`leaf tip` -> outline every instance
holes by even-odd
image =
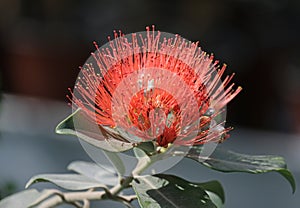
[[[69,132],[75,129],[74,126],[73,118],[79,113],[80,109],[80,108],[78,109],[63,120],[57,125],[55,129],[55,133],[60,134],[71,134],[71,132]]]
[[[296,190],[296,184],[293,174],[287,169],[280,169],[282,170],[278,170],[278,173],[282,175],[290,184],[292,189],[292,193],[294,194]]]
[[[25,185],[25,189],[28,189],[34,182],[31,180],[29,180]]]

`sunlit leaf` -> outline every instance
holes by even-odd
[[[137,148],[133,148],[133,151],[136,158],[139,158],[148,157],[148,156],[145,151],[141,149],[136,147]]]
[[[225,201],[225,194],[222,185],[217,181],[208,181],[210,182],[201,183],[197,183],[197,185],[203,188],[209,196],[212,201],[217,207],[218,208],[222,208]]]
[[[108,167],[102,167],[95,163],[89,162],[79,161],[75,161],[68,165],[68,170],[71,170],[76,172],[89,178],[91,178],[101,183],[102,184],[104,184],[112,186],[116,185],[118,182],[118,178],[117,174],[112,168]]]
[[[94,123],[89,119],[87,117],[81,109],[77,109],[74,113],[70,115],[65,119],[57,125],[56,130],[55,128],[56,133],[60,134],[73,135],[78,137],[84,141],[96,147],[109,151],[114,152],[118,152],[128,150],[133,148],[133,144],[126,141],[121,141],[123,140],[116,139],[117,135],[115,132],[111,134],[107,133],[104,128]],[[113,134],[116,134],[114,138]]]
[[[9,196],[0,201],[0,207],[3,208],[21,208],[28,207],[40,197],[40,196],[44,194],[35,189],[30,189],[23,191]]]
[[[138,197],[139,204],[144,208],[196,208],[218,208],[211,200],[206,192],[201,186],[200,184],[190,182],[180,178],[176,176],[170,175],[158,174],[160,175],[148,176],[143,176],[139,177],[133,181],[132,185]]]
[[[125,166],[124,166],[123,162],[117,153],[108,151],[104,151],[105,156],[106,156],[116,169],[118,173],[118,174],[120,177],[124,175],[126,170]]]
[[[216,195],[220,198],[222,203],[226,202],[225,201],[225,195],[224,190],[221,184],[217,181],[207,181],[209,182],[199,183],[193,183],[196,184],[198,186],[199,186],[205,190],[206,192],[210,192],[215,194]]]
[[[107,189],[107,188],[104,184],[100,183],[94,179],[86,177],[86,176],[75,174],[42,174],[33,177],[27,182],[26,187],[27,188],[33,184],[39,182],[49,182],[54,184],[62,188],[69,190],[84,190],[92,188],[102,188]]]

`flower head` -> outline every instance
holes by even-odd
[[[103,139],[113,139],[134,144],[146,141],[154,141],[158,147],[166,147],[170,144],[189,146],[203,144],[210,141],[222,141],[230,129],[224,128],[225,120],[225,106],[240,92],[241,88],[233,89],[234,84],[229,84],[233,76],[226,76],[222,82],[221,77],[225,71],[226,65],[219,67],[218,61],[213,61],[214,57],[202,51],[198,44],[188,41],[177,35],[166,34],[147,27],[147,31],[143,33],[135,33],[126,36],[120,32],[114,32],[115,39],[100,48],[95,44],[97,50],[92,55],[93,60],[83,66],[70,101],[77,107],[81,108],[87,117],[107,134],[112,136]]]

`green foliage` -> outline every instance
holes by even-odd
[[[115,152],[105,151],[104,149],[104,153],[106,156],[110,161],[116,169],[117,171],[117,175],[118,173],[119,177],[123,176],[125,173],[126,169],[122,161],[118,155],[119,154],[113,153]]]
[[[109,186],[113,186],[119,183],[118,178],[118,177],[116,172],[109,167],[101,167],[97,164],[91,162],[79,161],[73,161],[67,168],[67,169],[78,173],[79,174],[95,180],[96,181]]]
[[[38,198],[43,194],[35,189],[27,189],[29,190],[22,191],[8,197],[0,201],[0,207],[3,208],[21,208],[28,207],[38,199]]]
[[[58,186],[67,190],[86,190],[92,188],[102,188],[107,189],[106,185],[100,183],[92,178],[87,177],[83,175],[73,174],[42,174],[33,177],[27,182],[26,187],[27,188],[33,184],[39,182],[50,182]]]
[[[135,179],[132,184],[135,191],[138,197],[139,203],[143,208],[172,208],[176,207],[181,208],[192,208],[196,207],[205,208],[217,208],[217,205],[214,204],[207,193],[205,188],[207,188],[211,191],[222,200],[224,200],[224,192],[220,184],[214,181],[202,184],[190,182],[176,176],[170,175],[158,174],[160,175],[148,176],[141,176]]]
[[[89,118],[88,120],[87,116],[80,110],[82,109],[78,109],[65,119],[58,124],[55,130],[57,134],[71,135],[76,136],[86,142],[94,146],[110,152],[119,152],[131,149],[134,146],[130,143],[116,139],[118,132],[112,132],[114,130],[108,131],[104,128],[94,124]]]
[[[287,168],[286,162],[283,157],[278,156],[266,155],[250,155],[237,153],[230,151],[228,151],[218,148],[213,152],[213,154],[206,158],[202,158],[200,155],[201,149],[200,147],[193,147],[186,156],[186,157],[194,160],[209,168],[219,171],[224,172],[243,172],[255,174],[271,172],[277,172],[287,179],[291,186],[293,192],[295,192],[296,186],[294,178],[290,171]]]
[[[224,150],[217,148],[209,157],[201,157],[201,146],[192,147],[186,155],[185,148],[178,148],[174,149],[167,147],[158,151],[153,142],[143,142],[134,144],[114,138],[119,133],[117,129],[108,130],[93,123],[87,119],[79,109],[59,124],[56,129],[56,133],[63,134],[75,135],[86,142],[97,147],[103,151],[115,168],[102,167],[90,162],[77,161],[73,162],[68,166],[68,170],[75,172],[71,174],[42,174],[32,177],[26,185],[26,189],[34,183],[43,182],[49,182],[70,192],[64,192],[54,189],[46,189],[42,191],[38,191],[34,189],[29,189],[6,198],[0,202],[0,207],[6,208],[15,207],[33,207],[37,206],[46,207],[53,207],[63,203],[67,203],[77,207],[89,207],[89,201],[108,199],[123,203],[127,207],[132,208],[131,202],[137,198],[139,203],[142,208],[167,208],[171,207],[186,208],[223,208],[225,201],[225,196],[224,191],[221,185],[218,181],[212,181],[201,183],[188,181],[177,176],[162,174],[142,176],[141,174],[155,162],[174,156],[182,156],[192,159],[205,166],[212,169],[223,172],[242,172],[254,174],[272,172],[276,172],[280,174],[288,180],[294,193],[296,186],[295,181],[283,158],[279,156],[263,155],[247,155]],[[133,152],[138,161],[130,176],[124,177],[125,167],[117,152],[128,150],[133,148]],[[133,188],[135,195],[124,195],[123,190],[129,188]],[[105,140],[97,134],[99,131],[103,133]]]

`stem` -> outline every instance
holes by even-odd
[[[71,204],[78,208],[85,208],[89,207],[89,201],[92,200],[111,199],[122,202],[128,207],[132,207],[129,203],[137,197],[127,196],[121,197],[123,196],[118,195],[121,191],[129,186],[133,179],[141,173],[155,161],[150,159],[149,157],[139,158],[136,168],[132,171],[132,176],[127,177],[119,184],[113,187],[109,190],[103,191],[94,191],[76,192],[72,192],[62,193],[53,196],[42,202],[37,208],[47,208],[54,207],[61,204],[66,203]],[[83,202],[82,206],[79,202]]]
[[[114,196],[115,196],[121,191],[125,188],[128,187],[134,178],[136,176],[140,174],[156,160],[152,160],[148,157],[141,157],[143,158],[138,158],[138,162],[136,167],[135,168],[132,173],[132,176],[127,177],[123,182],[117,185],[111,189],[110,190],[111,195]]]
[[[56,195],[46,200],[39,205],[38,208],[48,208],[53,207],[59,205],[63,203],[66,203],[74,205],[76,207],[80,207],[86,208],[84,207],[89,207],[89,201],[92,200],[96,200],[107,199],[105,191],[98,191],[94,192],[75,192],[61,193],[60,195]],[[136,196],[111,196],[110,198],[124,203],[125,201],[126,206],[129,206],[130,202],[135,199],[136,199]],[[79,204],[78,201],[82,201],[83,205]]]
[[[154,162],[155,162],[155,160],[151,160],[151,158],[150,158],[146,156],[146,157],[139,158],[136,168],[133,170],[132,174],[134,177],[139,175],[140,174],[145,170]]]
[[[47,208],[56,206],[63,203],[63,199],[60,196],[56,195],[46,200],[39,205],[38,208]]]
[[[75,205],[77,207],[81,207],[83,206],[78,206],[78,203],[74,204],[74,202],[82,201],[87,200],[99,200],[103,198],[105,194],[105,192],[103,191],[99,191],[95,192],[73,192],[63,193],[60,195],[56,195],[48,199],[41,203],[38,207],[41,208],[48,208],[56,206],[65,202],[68,203]]]
[[[119,193],[125,188],[129,186],[133,179],[133,177],[131,176],[128,177],[124,179],[126,180],[123,181],[119,184],[118,184],[112,188],[111,188],[109,193],[113,196],[115,196]]]

